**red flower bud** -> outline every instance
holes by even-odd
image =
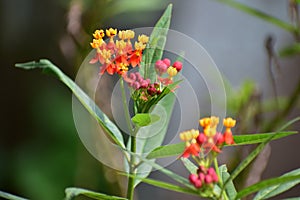
[[[167,66],[168,67],[169,67],[171,62],[170,59],[166,58],[162,60]]]
[[[175,67],[178,72],[181,71],[182,67],[182,63],[178,61],[175,61],[173,65],[174,69]]]
[[[207,137],[202,133],[201,132],[197,138],[197,142],[200,146],[201,145],[206,142],[207,138]]]
[[[211,175],[209,174],[208,173],[205,177],[205,183],[208,184],[209,184],[213,182],[213,179]]]

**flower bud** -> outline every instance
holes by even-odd
[[[136,75],[134,73],[130,73],[129,78],[133,80],[136,80]]]
[[[182,67],[182,63],[178,61],[175,61],[173,65],[174,68],[176,68],[177,72],[181,71]]]
[[[133,88],[137,90],[138,89],[140,88],[140,83],[138,82],[134,82],[133,84]]]
[[[167,66],[168,67],[169,67],[171,62],[170,59],[166,58],[162,60]]]
[[[213,181],[212,176],[209,174],[208,173],[205,177],[205,183],[208,184],[212,183]]]
[[[204,181],[205,177],[204,173],[200,172],[202,173],[199,173],[199,179],[202,183]]]
[[[199,145],[201,145],[206,142],[207,138],[203,133],[200,133],[197,138],[197,141]]]

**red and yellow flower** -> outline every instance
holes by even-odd
[[[146,44],[149,40],[148,36],[144,35],[139,35],[137,43],[136,41],[133,49],[131,39],[133,39],[135,35],[134,31],[130,30],[122,30],[118,32],[117,29],[110,28],[106,30],[96,30],[93,34],[94,39],[90,44],[93,49],[96,49],[96,55],[90,61],[91,64],[94,64],[98,62],[101,64],[100,69],[100,74],[104,74],[106,72],[111,75],[116,74],[123,75],[127,72],[130,65],[133,67],[139,66],[142,59],[143,51],[146,47]],[[106,43],[103,39],[106,35],[110,40]],[[115,36],[118,36],[119,40],[115,39]]]

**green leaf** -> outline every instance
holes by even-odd
[[[237,193],[236,189],[232,181],[233,180],[229,181],[225,188],[225,191],[227,195],[228,198],[229,196],[229,199],[234,199],[236,197]],[[229,180],[230,175],[227,170],[227,169],[226,165],[223,165],[219,167],[220,175],[222,179],[222,182],[225,182],[228,178]]]
[[[256,134],[242,135],[238,135],[234,136],[234,140],[236,144],[233,145],[242,145],[255,144],[263,142],[267,138],[272,135],[275,136],[271,139],[274,140],[289,136],[297,133],[297,131],[287,131],[285,132],[280,132],[264,133]]]
[[[126,176],[130,176],[140,180],[145,183],[147,183],[154,186],[169,190],[177,192],[184,193],[192,195],[199,195],[198,191],[197,190],[184,187],[183,187],[169,183],[161,181],[148,178],[143,178],[138,176],[128,175]]]
[[[182,161],[184,165],[191,174],[197,174],[198,167],[192,162],[188,159],[187,158],[183,158],[182,156],[181,161]]]
[[[289,184],[289,183],[297,181],[300,181],[300,175],[291,175],[287,176],[283,176],[270,179],[262,181],[258,183],[252,185],[246,188],[245,188],[239,192],[238,193],[236,199],[239,198],[241,198],[258,191],[263,189],[268,188],[272,186]],[[264,197],[263,199],[265,199]]]
[[[152,114],[146,113],[140,113],[136,114],[132,119],[132,122],[137,126],[141,127],[143,126],[147,126],[154,123],[160,119],[159,115]]]
[[[123,148],[125,148],[125,147],[122,134],[114,123],[110,121],[110,119],[104,114],[90,97],[73,81],[67,76],[57,67],[48,60],[44,59],[42,59],[38,62],[34,61],[15,65],[17,67],[29,70],[30,69],[34,69],[39,68],[45,71],[53,73],[56,76],[68,87],[83,105],[87,110],[101,126],[109,135],[112,140],[118,145]]]
[[[142,155],[145,157],[154,149],[160,146],[161,146],[162,143],[165,137],[165,135],[167,131],[173,108],[175,101],[175,95],[172,93],[170,93],[167,95],[156,104],[154,108],[151,112],[151,114],[156,114],[160,116],[160,119],[154,124],[140,128],[137,134],[136,140],[137,148],[136,152],[140,155]],[[148,165],[149,166],[142,164],[137,168],[137,173],[143,174],[143,177],[147,177],[151,171],[151,167]]]
[[[29,200],[27,199],[13,195],[2,191],[0,191],[0,197],[10,200]]]
[[[279,131],[283,131],[284,130],[293,124],[299,121],[300,121],[300,117],[297,117],[295,118],[291,120],[290,120],[283,125],[277,130]]]
[[[269,133],[254,134],[244,135],[239,135],[233,136],[235,141],[235,146],[241,145],[245,145],[261,143],[262,142],[267,138],[272,135],[275,137],[271,139],[274,140],[289,136],[298,133],[295,131],[285,131],[287,132]],[[184,150],[185,146],[185,145],[182,141],[182,143],[173,144],[162,146],[159,147],[153,150],[147,157],[148,159],[159,158],[169,157],[174,156],[178,156],[182,154]]]
[[[299,55],[300,53],[300,43],[297,43],[293,44],[290,46],[284,48],[279,51],[279,55],[282,57],[292,56],[295,55]]]
[[[74,197],[81,195],[94,199],[101,200],[127,200],[127,198],[120,197],[108,195],[106,194],[99,193],[84,189],[71,187],[72,188],[66,188],[65,191],[66,195],[65,200],[70,200],[74,199]]]
[[[227,187],[226,186],[229,182],[233,180],[249,165],[257,156],[263,149],[266,145],[269,141],[270,142],[275,135],[276,134],[273,134],[268,137],[260,144],[244,159],[235,169],[232,173],[230,177],[225,181],[223,187]]]
[[[167,95],[171,93],[175,90],[179,83],[183,81],[181,80],[177,80],[179,81],[176,81],[169,85],[164,88],[162,92],[158,95],[158,97],[153,99],[149,101],[145,104],[144,103],[143,108],[141,112],[144,113],[148,113],[151,108],[157,104]]]
[[[286,184],[279,184],[269,187],[266,188],[259,191],[255,197],[254,200],[266,199],[272,197],[288,190],[296,185],[300,183],[300,179],[293,181],[285,183]],[[292,176],[296,175],[300,175],[300,169],[296,169],[281,176],[282,177]]]
[[[185,147],[185,143],[183,142],[180,143],[167,145],[158,147],[151,152],[147,157],[148,159],[159,158],[169,157],[174,156],[178,156],[182,154],[184,150]]]
[[[131,152],[127,152],[130,154],[134,155],[139,159],[146,165],[148,165],[158,170],[171,178],[181,184],[191,189],[196,189],[190,183],[187,179],[171,171],[166,168],[163,167],[156,163],[155,162],[154,160],[149,160],[139,155],[135,154]],[[141,177],[139,178],[145,178],[143,177],[139,176]]]
[[[162,16],[156,24],[150,36],[149,41],[146,48],[143,53],[143,57],[140,70],[140,74],[145,78],[149,78],[153,83],[156,77],[156,74],[154,65],[156,61],[161,59],[166,41],[168,30],[170,25],[172,10],[172,4],[169,4],[169,5]]]
[[[273,16],[272,16],[260,11],[246,5],[233,0],[215,0],[217,1],[230,6],[234,8],[244,12],[260,19],[277,26],[283,29],[292,33],[293,33],[297,32],[297,28],[295,27],[291,24],[283,21]]]

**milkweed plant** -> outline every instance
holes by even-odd
[[[241,199],[249,195],[256,199],[268,199],[288,190],[300,182],[300,168],[278,177],[264,180],[237,191],[234,182],[235,178],[253,161],[270,141],[291,135],[297,132],[284,130],[298,119],[289,122],[276,132],[239,135],[232,130],[238,121],[230,117],[222,119],[217,116],[205,116],[190,120],[199,121],[199,127],[190,127],[190,130],[181,130],[179,137],[182,142],[174,144],[162,145],[162,140],[157,142],[156,147],[145,155],[138,154],[137,150],[141,144],[137,142],[137,134],[141,129],[155,123],[161,117],[151,112],[160,102],[165,101],[169,105],[174,105],[174,95],[182,82],[180,74],[184,68],[181,56],[173,60],[162,55],[166,40],[160,38],[166,38],[170,24],[171,18],[172,5],[169,5],[153,29],[151,35],[142,34],[138,35],[132,30],[119,30],[112,28],[104,30],[100,29],[94,31],[90,45],[93,50],[93,57],[88,61],[91,65],[99,68],[99,77],[105,74],[119,78],[122,95],[122,103],[127,127],[130,133],[126,144],[124,136],[119,129],[81,88],[57,67],[49,61],[44,59],[26,63],[16,64],[16,67],[27,69],[34,69],[38,68],[56,75],[74,94],[91,115],[99,124],[111,141],[121,149],[125,156],[126,171],[119,175],[128,177],[127,192],[126,197],[119,197],[74,187],[65,189],[67,199],[72,199],[79,195],[83,195],[93,199],[134,199],[134,191],[137,185],[142,182],[169,190],[208,199],[223,200]],[[228,171],[226,164],[218,165],[218,157],[222,152],[224,148],[250,144],[256,145],[253,151],[234,169]],[[168,169],[155,162],[156,158],[166,158],[176,156],[177,160],[183,163],[189,173],[186,177]],[[138,173],[142,164],[158,170],[172,179],[178,184],[148,178],[149,173]],[[18,199],[18,197],[1,191],[0,196],[9,199]],[[126,86],[129,90],[132,104],[127,103],[125,91]],[[218,131],[218,124],[223,125],[224,131]],[[169,121],[172,116],[168,115]]]

